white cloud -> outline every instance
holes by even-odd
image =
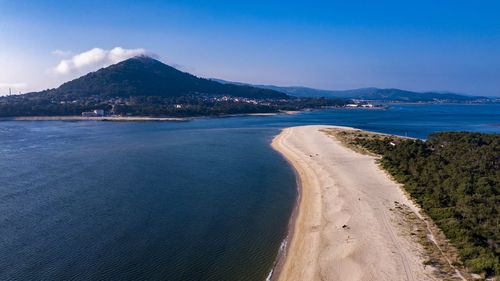
[[[109,59],[112,63],[117,63],[119,62],[135,56],[142,55],[146,54],[146,51],[143,49],[124,49],[120,47],[116,47],[110,51],[108,55]]]
[[[61,50],[57,49],[59,50],[55,50],[51,52],[54,55],[60,57],[67,57],[73,54],[72,53],[71,51],[67,51]]]
[[[93,70],[114,64],[135,56],[147,54],[146,50],[141,48],[137,49],[125,49],[120,47],[116,47],[110,50],[107,50],[99,48],[94,48],[76,55],[68,59],[61,60],[57,66],[53,69],[54,73],[62,75],[73,73],[85,70]]]

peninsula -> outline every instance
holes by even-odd
[[[376,163],[377,156],[357,152],[344,144],[331,130],[354,131],[354,128],[327,126],[303,126],[284,129],[273,141],[272,146],[283,155],[295,169],[300,185],[300,194],[298,208],[294,216],[286,248],[275,271],[273,280],[345,280],[441,280],[447,278],[451,280],[467,280],[463,273],[453,266],[453,257],[445,256],[441,257],[447,268],[436,269],[435,265],[428,262],[428,256],[433,254],[433,247],[443,255],[442,247],[433,244],[439,237],[439,231],[432,233],[432,224],[396,182],[392,180]]]

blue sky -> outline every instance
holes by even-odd
[[[199,76],[262,84],[299,85],[328,89],[344,89],[364,87],[394,87],[418,91],[437,90],[482,95],[500,95],[500,1],[245,1],[108,1],[104,0],[70,1],[32,1],[0,0],[0,94],[6,93],[8,85],[20,91],[38,90],[57,86],[65,81],[138,53],[156,54],[162,61]]]

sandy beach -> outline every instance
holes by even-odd
[[[121,122],[119,121],[128,122],[155,121],[186,121],[190,119],[186,118],[164,117],[131,116],[112,116],[94,117],[72,116],[21,116],[19,117],[10,117],[0,118],[0,121],[110,121]]]
[[[407,235],[403,235],[394,208],[399,204],[418,214],[419,210],[407,197],[398,184],[391,180],[377,165],[375,157],[354,152],[332,137],[319,130],[333,126],[302,126],[284,129],[273,141],[272,146],[286,157],[295,169],[300,182],[300,198],[285,256],[273,279],[282,281],[327,280],[438,280],[430,267],[424,265],[421,246]],[[353,128],[335,127],[350,130]]]
[[[102,121],[125,122],[135,122],[150,121],[169,122],[188,121],[197,118],[231,117],[254,116],[262,116],[262,117],[278,115],[280,114],[285,115],[290,115],[299,113],[301,111],[282,111],[274,113],[254,113],[234,114],[230,114],[214,116],[207,116],[185,117],[160,117],[138,116],[110,116],[94,117],[72,116],[28,116],[8,117],[4,117],[0,118],[0,121]]]

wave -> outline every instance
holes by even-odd
[[[271,270],[266,278],[266,281],[270,281],[273,280],[273,274],[274,274],[276,269],[282,260],[286,255],[286,251],[288,243],[288,235],[287,235],[280,245],[277,257],[274,262]]]

